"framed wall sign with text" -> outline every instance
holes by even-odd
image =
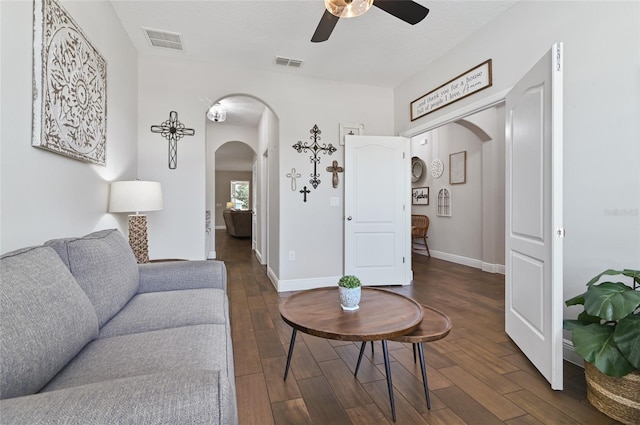
[[[429,205],[429,187],[418,187],[412,189],[412,205]]]
[[[488,60],[464,73],[443,84],[419,98],[410,103],[411,115],[411,122],[421,117],[482,90],[492,86],[492,59]]]

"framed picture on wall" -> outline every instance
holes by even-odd
[[[462,152],[453,153],[449,155],[450,163],[450,184],[461,184],[466,183],[466,151],[460,151]]]
[[[33,60],[32,146],[85,162],[106,166],[107,132],[107,64],[105,59],[89,40],[78,25],[63,7],[56,1],[37,2],[34,9],[33,46]]]
[[[340,123],[339,140],[340,145],[345,145],[345,135],[364,135],[364,124],[344,124]]]
[[[412,189],[412,205],[429,205],[429,187],[417,187]]]

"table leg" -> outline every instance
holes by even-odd
[[[414,344],[414,350],[416,345],[417,345],[420,362],[423,380],[425,395],[428,409],[430,410],[430,398],[428,388],[428,384],[425,366],[424,356],[422,343],[418,343]]]
[[[297,329],[293,328],[293,330],[289,348],[285,371],[284,376],[284,380],[286,381],[289,369],[292,356],[294,348],[295,341],[297,333]]]
[[[394,399],[392,381],[390,365],[389,358],[387,342],[386,340],[382,340],[383,356],[384,356],[385,370],[386,371],[388,388],[393,420],[395,422],[396,420],[395,403]]]
[[[360,366],[363,355],[366,345],[366,341],[363,341],[361,346],[357,363],[354,373],[354,376],[357,376],[358,371]]]

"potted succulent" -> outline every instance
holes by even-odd
[[[342,309],[347,311],[356,310],[359,308],[359,304],[361,297],[361,283],[358,277],[351,275],[345,275],[338,281],[340,300]]]
[[[587,384],[587,398],[596,408],[611,417],[626,424],[636,424],[640,422],[640,338],[640,270],[615,270],[609,269],[596,276],[588,282],[586,292],[564,302],[567,306],[582,305],[584,309],[575,320],[564,320],[564,329],[572,331],[572,338],[575,352],[585,360],[585,373]],[[630,279],[630,285],[617,281],[605,281],[598,283],[603,276]]]

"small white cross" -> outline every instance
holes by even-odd
[[[301,174],[296,172],[296,168],[292,168],[290,173],[287,173],[286,176],[287,178],[291,178],[291,190],[294,191],[296,190],[296,179],[301,177]]]

